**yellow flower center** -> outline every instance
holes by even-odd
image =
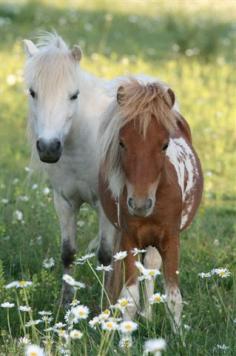
[[[124,300],[120,302],[121,307],[126,307],[128,305],[128,301],[126,300]]]
[[[32,356],[38,356],[38,353],[34,351],[31,351],[29,355]]]
[[[20,287],[24,287],[26,285],[26,281],[22,280],[23,281],[19,281],[19,285]],[[34,352],[33,352],[34,354],[36,353]]]

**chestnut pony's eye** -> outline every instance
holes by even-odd
[[[29,90],[29,94],[30,94],[32,98],[36,98],[36,94],[34,90],[31,88]]]
[[[77,90],[74,94],[70,96],[70,100],[72,100],[72,101],[77,99],[79,94],[79,90]]]
[[[164,144],[162,148],[162,151],[166,151],[166,150],[168,147],[169,143],[168,142]]]

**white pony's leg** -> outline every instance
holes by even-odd
[[[59,220],[60,224],[61,234],[62,242],[61,240],[62,252],[62,259],[64,267],[64,273],[69,274],[71,273],[71,266],[73,262],[76,249],[76,234],[77,230],[76,225],[76,215],[78,208],[81,205],[76,205],[72,202],[67,200],[62,196],[55,191],[54,192],[54,203],[55,207]],[[70,302],[72,297],[73,290],[74,289],[64,282],[62,294],[63,301],[64,305]]]
[[[149,246],[146,250],[146,251],[144,259],[144,267],[148,269],[157,269],[159,270],[161,268],[162,260],[160,255],[158,251],[155,247]],[[145,280],[144,285],[144,308],[142,312],[141,311],[142,316],[143,316],[149,320],[151,320],[152,316],[152,309],[150,304],[149,299],[154,293],[154,281],[152,280]]]
[[[98,256],[99,262],[104,265],[108,265],[111,263],[114,250],[115,239],[118,238],[119,233],[116,228],[112,225],[106,216],[100,204],[99,205],[99,239]]]

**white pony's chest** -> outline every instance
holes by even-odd
[[[193,201],[194,197],[193,192],[196,186],[198,174],[198,168],[196,158],[194,153],[188,143],[184,140],[181,136],[180,138],[171,138],[166,154],[170,161],[174,167],[177,176],[178,184],[181,190],[183,206],[185,207],[182,212],[181,224],[181,228],[185,225],[191,212],[193,205]]]
[[[97,187],[98,165],[96,161],[96,154],[92,148],[84,146],[85,147],[77,149],[73,152],[70,152],[70,154],[66,154],[62,156],[60,162],[53,167],[48,167],[47,172],[52,185],[58,192],[69,200],[80,200],[88,203],[92,205],[96,205],[97,199]]]

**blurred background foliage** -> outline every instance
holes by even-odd
[[[183,234],[182,243],[181,283],[184,287],[184,299],[191,301],[185,308],[184,321],[195,326],[189,336],[188,353],[173,339],[168,342],[168,354],[211,355],[216,343],[225,343],[232,346],[229,355],[235,354],[235,332],[232,325],[235,307],[235,280],[220,284],[219,290],[198,280],[197,273],[222,265],[235,272],[236,221],[235,217],[236,183],[236,2],[232,0],[155,0],[119,0],[115,1],[95,0],[62,0],[0,1],[0,293],[2,300],[12,298],[3,287],[5,283],[16,278],[32,279],[37,287],[32,292],[31,306],[36,309],[49,308],[56,310],[61,278],[60,247],[60,237],[58,224],[52,202],[52,193],[45,194],[46,181],[39,178],[37,174],[30,178],[27,167],[30,161],[30,151],[26,136],[27,102],[23,80],[23,69],[25,58],[22,43],[23,38],[35,39],[40,30],[55,30],[71,45],[79,43],[85,53],[80,66],[96,75],[109,79],[119,75],[143,73],[157,77],[169,83],[178,98],[183,116],[189,121],[193,133],[194,145],[201,159],[205,178],[204,199],[198,216],[190,230]],[[84,205],[78,221],[80,254],[85,252],[88,240],[94,237],[97,231],[96,213]],[[98,286],[84,267],[81,273],[76,274],[88,287],[80,296],[93,309],[100,292]],[[153,335],[161,330],[164,336],[169,327],[165,318],[157,318]],[[42,269],[42,259],[53,256],[56,261],[54,269],[47,271]],[[7,329],[6,323],[0,315],[0,328]],[[22,220],[16,220],[16,210],[22,211]],[[137,342],[137,355],[143,347]],[[14,319],[16,331],[18,322],[16,315]]]
[[[203,0],[193,1],[178,0],[172,1],[147,1],[136,0],[111,2],[103,0],[91,1],[62,1],[32,1],[21,0],[17,1],[0,1],[0,31],[1,35],[0,48],[1,57],[0,68],[0,152],[1,170],[6,169],[6,176],[8,180],[9,171],[16,175],[18,169],[28,162],[29,151],[25,138],[25,133],[27,110],[27,101],[24,95],[22,80],[22,70],[24,62],[24,55],[22,47],[22,38],[34,39],[41,30],[55,30],[71,44],[79,43],[83,49],[84,57],[80,66],[99,76],[110,78],[122,74],[144,73],[159,77],[170,84],[174,90],[180,103],[182,113],[191,124],[195,144],[203,163],[205,178],[205,191],[208,198],[233,199],[236,194],[235,176],[236,172],[236,157],[235,153],[236,141],[236,93],[235,89],[236,77],[235,71],[236,43],[236,4],[234,0],[220,1]]]

